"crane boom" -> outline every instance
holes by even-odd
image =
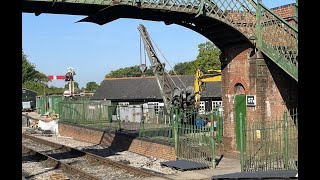
[[[139,31],[144,44],[144,47],[147,53],[153,72],[156,77],[157,83],[159,87],[162,98],[164,102],[164,105],[167,111],[169,111],[172,103],[175,92],[173,91],[178,91],[178,88],[176,87],[173,88],[169,82],[168,75],[164,68],[165,64],[162,64],[159,59],[153,46],[149,35],[145,27],[141,24],[140,24],[138,28]]]

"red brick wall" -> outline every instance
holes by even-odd
[[[243,86],[245,95],[256,95],[257,106],[253,107],[246,107],[246,122],[259,121],[263,120],[268,121],[272,120],[277,116],[282,117],[283,113],[285,109],[290,109],[297,106],[297,83],[269,59],[261,55],[261,53],[254,53],[252,48],[242,45],[235,45],[225,49],[222,56],[222,94],[224,129],[223,140],[226,150],[231,151],[237,150],[236,149],[235,118],[235,107],[234,103],[235,95],[235,90],[234,88],[237,83],[241,83]],[[258,67],[256,63],[260,64]]]
[[[146,156],[168,160],[175,160],[175,152],[174,147],[172,147],[165,145],[136,139],[127,135],[122,134],[118,133],[116,134],[109,132],[105,132],[96,130],[88,129],[77,126],[68,125],[68,124],[59,123],[58,128],[59,126],[59,132],[61,136],[73,137],[73,139],[81,141],[89,142],[102,145],[100,146],[107,146],[120,151],[128,150],[128,151],[132,152]]]
[[[235,110],[234,106],[235,90],[234,88],[236,83],[241,83],[244,88],[244,94],[256,95],[257,99],[257,105],[254,107],[247,107],[246,122],[266,120],[267,121],[271,120],[276,116],[282,116],[285,109],[289,109],[297,107],[297,83],[269,59],[259,54],[257,59],[257,53],[254,53],[252,48],[242,45],[235,45],[231,47],[225,48],[221,57],[222,69],[222,92],[224,127],[224,137],[223,142],[227,150],[233,151],[236,149],[235,120]],[[293,4],[282,6],[277,8],[273,8],[273,11],[281,17],[287,19],[292,24],[294,23],[293,19],[295,6]],[[237,21],[242,15],[244,19],[249,20],[250,16],[246,16],[235,13],[231,13]],[[290,44],[289,39],[283,44]]]
[[[279,6],[281,7],[271,8],[271,9],[274,13],[285,19],[288,18],[294,17],[293,16],[295,11],[295,7],[294,4],[288,4],[290,5]]]

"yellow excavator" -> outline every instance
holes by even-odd
[[[201,93],[204,89],[205,85],[205,83],[210,82],[214,82],[221,81],[221,70],[209,70],[207,71],[211,74],[204,74],[204,69],[202,68],[198,68],[195,73],[194,87],[195,101],[195,108],[199,108],[200,107],[200,103]]]

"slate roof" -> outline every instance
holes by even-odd
[[[91,98],[95,100],[102,100],[104,99],[118,101],[122,100],[131,101],[161,101],[162,99],[158,85],[155,76],[151,76],[149,77],[138,77],[116,78],[105,78],[102,82],[100,86]],[[221,82],[209,82],[211,83],[206,83],[206,87],[202,94],[201,99],[205,100],[208,99],[212,99],[221,100]],[[184,75],[178,77],[182,80],[186,87],[189,86],[193,86],[194,78],[192,75]],[[183,88],[183,86],[176,76],[172,76],[172,78],[178,87]]]

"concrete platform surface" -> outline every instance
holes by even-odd
[[[232,173],[241,172],[240,160],[236,159],[226,158],[224,157],[216,168],[207,169],[195,170],[178,172],[178,173],[167,175],[165,175],[165,178],[156,177],[152,177],[144,178],[144,180],[162,180],[166,179],[179,180],[211,180],[213,176],[228,174]]]

